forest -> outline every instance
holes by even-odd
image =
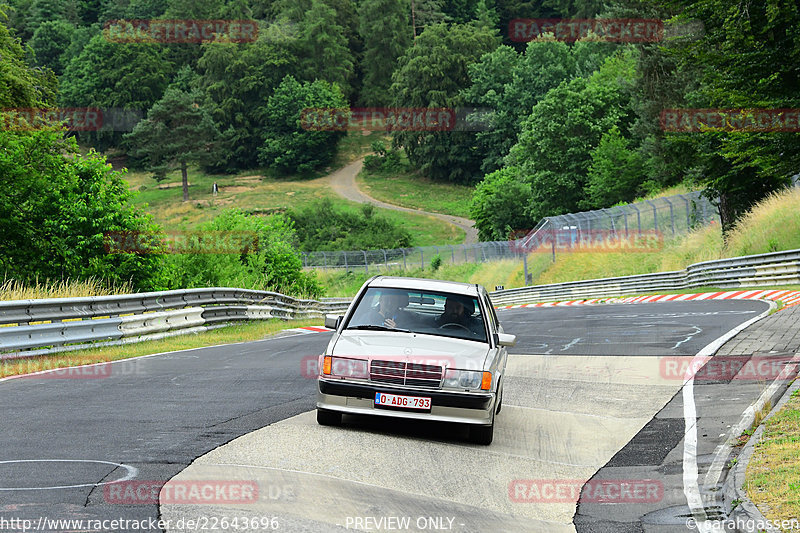
[[[421,177],[475,187],[470,211],[483,240],[500,240],[546,216],[612,206],[683,182],[702,189],[718,203],[724,231],[761,198],[787,185],[800,169],[800,142],[796,128],[736,129],[703,124],[689,131],[664,126],[664,110],[791,110],[800,107],[800,9],[792,0],[755,0],[743,4],[717,0],[82,0],[6,0],[0,3],[0,106],[3,110],[0,207],[0,271],[15,278],[109,276],[145,289],[214,281],[190,276],[201,267],[180,265],[183,277],[165,274],[158,255],[112,256],[102,254],[102,232],[154,228],[146,215],[131,208],[121,175],[106,167],[103,152],[122,153],[130,167],[148,169],[158,180],[171,171],[193,165],[215,174],[267,168],[279,175],[298,175],[325,167],[333,160],[347,128],[308,127],[303,120],[310,110],[393,109],[446,110],[458,119],[456,128],[393,128],[391,145],[372,166],[403,164]],[[611,39],[592,22],[578,36],[531,29],[530,19],[593,21],[644,21],[646,32]],[[256,226],[275,253],[297,242],[295,223],[278,219]],[[307,283],[297,267],[270,270],[264,257],[250,271],[284,285]],[[47,115],[30,109],[81,112],[69,131],[33,124]],[[216,224],[238,229],[253,222],[232,215]],[[99,127],[86,110],[100,110],[105,119]]]

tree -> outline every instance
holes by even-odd
[[[64,139],[62,130],[45,128],[34,131],[20,132],[0,131],[0,172],[5,184],[0,190],[0,231],[4,235],[0,242],[0,270],[5,276],[25,282],[47,279],[56,280],[97,278],[109,286],[130,282],[135,290],[156,290],[161,288],[160,256],[153,254],[107,254],[105,246],[106,234],[126,232],[155,234],[159,231],[150,217],[131,205],[131,194],[120,173],[113,171],[103,157],[93,152],[81,156],[73,139]]]
[[[477,186],[470,205],[470,215],[475,221],[475,226],[479,232],[479,238],[484,241],[506,239],[513,230],[532,229],[534,221],[525,212],[523,208],[531,201],[531,188],[530,184],[521,179],[519,169],[512,167],[505,167],[486,176]]]
[[[147,118],[137,124],[133,131],[124,137],[131,146],[133,156],[145,158],[149,169],[154,172],[157,180],[164,179],[167,172],[180,167],[182,177],[183,201],[189,201],[187,164],[192,163],[201,165],[207,162],[212,155],[216,144],[219,140],[219,133],[208,112],[198,104],[202,95],[198,92],[187,92],[171,86],[161,99],[148,111]]]
[[[300,22],[300,30],[298,42],[299,48],[298,52],[301,59],[302,78],[309,80],[318,79],[337,84],[347,98],[353,92],[350,82],[353,76],[354,59],[348,47],[348,43],[344,33],[344,28],[337,23],[337,15],[335,10],[327,5],[323,0],[311,0],[311,7]]]
[[[566,43],[553,40],[536,40],[528,44],[524,54],[517,54],[511,47],[503,46],[482,57],[481,61],[468,67],[472,85],[463,92],[465,101],[476,108],[490,110],[487,117],[482,113],[470,118],[474,120],[489,120],[489,127],[476,133],[476,137],[482,156],[481,172],[489,173],[501,167],[505,157],[516,142],[524,119],[528,117],[534,105],[551,89],[575,76],[575,60],[572,53],[580,47],[570,48]]]
[[[258,150],[262,145],[267,125],[264,111],[269,97],[287,74],[295,69],[298,60],[291,55],[290,45],[285,39],[271,38],[270,30],[260,31],[257,42],[240,44],[230,43],[218,43],[203,45],[203,54],[197,66],[201,76],[200,84],[209,99],[208,107],[219,129],[225,137],[226,150],[221,153],[211,168],[218,171],[229,171],[242,168],[252,168],[258,165]],[[272,28],[275,33],[280,28]]]
[[[588,171],[585,192],[586,199],[583,208],[594,209],[609,207],[620,202],[632,202],[644,179],[645,173],[644,163],[640,155],[637,151],[629,149],[627,140],[622,136],[618,127],[614,125],[608,132],[603,135],[598,145],[592,152],[591,157],[592,161]]]
[[[40,66],[50,68],[58,77],[63,73],[65,66],[65,53],[71,42],[75,29],[73,25],[62,19],[43,22],[35,31],[29,44],[34,53],[35,63]]]
[[[800,53],[800,41],[797,36],[800,14],[796,2],[789,0],[757,0],[747,3],[746,7],[721,0],[675,0],[669,4],[682,11],[679,21],[698,19],[704,21],[704,35],[698,39],[680,43],[669,49],[682,68],[702,82],[697,90],[686,97],[690,107],[709,108],[797,108],[800,101],[797,89],[800,84],[800,74],[795,66]],[[692,143],[700,148],[686,165],[697,168],[708,195],[718,200],[723,231],[726,235],[737,219],[753,205],[770,192],[785,186],[800,167],[800,140],[795,132],[711,132],[669,134],[668,139],[682,147]]]
[[[0,23],[0,68],[0,109],[23,108],[37,108],[52,105],[55,99],[56,80],[52,73],[30,68],[25,61],[25,53],[18,40],[12,37],[4,24]],[[4,15],[0,9],[0,16]]]
[[[398,107],[425,108],[448,108],[453,110],[465,104],[461,91],[470,85],[468,66],[478,61],[482,55],[495,49],[499,40],[491,31],[466,24],[437,24],[428,27],[400,59],[392,80],[391,92],[394,105]],[[394,144],[404,148],[409,160],[414,167],[433,179],[465,183],[475,182],[480,174],[481,155],[475,145],[475,133],[468,131],[401,131],[394,134]]]
[[[259,150],[259,161],[283,174],[298,172],[308,172],[331,161],[334,155],[338,141],[345,133],[341,131],[327,131],[304,128],[301,115],[305,109],[346,109],[347,103],[338,86],[319,80],[312,83],[306,82],[301,83],[291,76],[286,76],[270,98],[264,111],[264,121],[267,125],[263,145]]]
[[[96,106],[104,109],[121,108],[144,112],[152,107],[163,95],[175,71],[171,63],[166,60],[163,48],[145,43],[125,43],[109,42],[101,35],[96,35],[88,42],[79,55],[70,61],[60,81],[59,104],[66,106]],[[121,132],[90,132],[80,136],[93,142],[99,147],[106,147],[118,144],[122,138]]]
[[[601,69],[588,78],[576,78],[553,89],[534,106],[531,114],[523,125],[518,142],[510,151],[506,164],[518,166],[521,173],[531,182],[532,196],[529,214],[532,219],[578,211],[585,198],[584,189],[591,160],[591,154],[604,134],[614,126],[627,127],[631,120],[630,98],[629,89],[635,76],[635,56],[630,50],[608,58]]]
[[[411,43],[412,36],[404,1],[400,0],[364,0],[359,9],[359,31],[364,43],[364,52],[361,66],[364,74],[361,102],[367,106],[385,106],[390,101],[389,90],[392,75],[398,58],[403,55]]]

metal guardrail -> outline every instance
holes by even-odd
[[[707,286],[723,288],[754,287],[769,285],[800,284],[800,250],[777,252],[702,262],[688,266],[685,270],[641,275],[579,281],[502,290],[491,293],[493,305],[510,305],[577,298],[595,298],[612,297],[659,291],[672,291]]]
[[[279,318],[288,320],[303,318],[322,318],[327,313],[342,312],[349,304],[349,299],[300,300],[278,293],[231,288],[205,288],[111,296],[5,301],[0,303],[0,352],[14,352],[0,357],[5,358],[78,349],[101,341],[134,342],[167,336],[177,333],[203,331],[225,322]]]
[[[82,348],[97,342],[134,342],[178,334],[202,331],[226,322],[279,318],[287,320],[301,318],[321,318],[328,313],[342,313],[350,303],[350,298],[331,298],[320,301],[296,299],[279,293],[231,288],[206,288],[112,296],[7,301],[0,303],[0,353],[0,358],[16,357]],[[509,305],[566,299],[614,297],[648,292],[681,290],[695,287],[712,286],[722,288],[751,287],[800,283],[800,250],[787,251],[702,262],[690,265],[685,270],[525,287],[491,292],[493,305]]]

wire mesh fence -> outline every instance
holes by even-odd
[[[357,270],[362,268],[367,274],[427,267],[433,262],[448,263],[479,263],[498,260],[525,257],[528,253],[545,249],[578,250],[590,246],[596,250],[599,244],[607,249],[622,249],[627,243],[634,247],[648,246],[654,242],[640,237],[657,237],[658,243],[719,219],[717,210],[699,191],[604,209],[543,218],[533,230],[515,233],[510,240],[467,244],[373,250],[302,252],[303,267],[312,268]]]
[[[694,228],[703,226],[719,219],[718,211],[710,201],[698,191],[603,209],[543,218],[533,230],[522,235],[518,235],[516,245],[524,249],[534,250],[564,239],[575,242],[593,238],[598,235],[616,238],[634,235],[657,235],[661,238],[669,238],[684,234]]]

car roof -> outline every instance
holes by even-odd
[[[384,276],[378,276],[369,281],[368,287],[400,288],[447,292],[472,296],[478,296],[478,285],[458,282],[406,277]]]

